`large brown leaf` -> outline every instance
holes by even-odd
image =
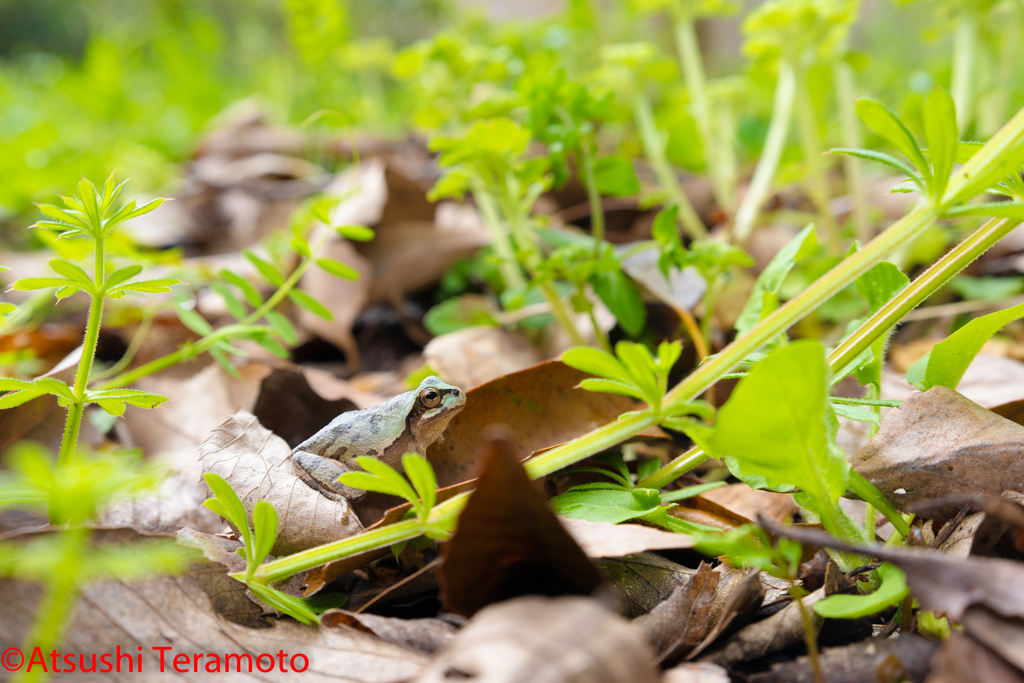
[[[924,393],[915,392],[898,408],[888,412],[877,435],[850,459],[853,468],[874,484],[893,504],[902,509],[921,501],[957,495],[978,494],[1000,495],[1004,490],[1022,491],[1024,484],[1024,427],[999,416],[946,387],[937,386]],[[957,507],[950,507],[935,511],[940,518],[956,515]]]

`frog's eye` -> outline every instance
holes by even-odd
[[[420,391],[418,397],[420,403],[426,408],[431,409],[437,407],[441,402],[441,394],[438,389],[430,387]]]

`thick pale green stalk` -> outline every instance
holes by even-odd
[[[591,234],[595,243],[594,257],[599,258],[601,245],[604,240],[605,226],[605,217],[600,195],[597,188],[594,172],[594,161],[586,140],[581,145],[581,166],[583,183],[586,189],[591,213]]]
[[[694,239],[700,239],[706,236],[707,231],[686,195],[665,153],[666,142],[657,127],[650,104],[643,94],[635,94],[632,101],[634,117],[646,156],[662,188],[669,195],[669,200],[678,206],[680,222],[689,236]]]
[[[971,11],[963,10],[957,20],[954,36],[954,47],[951,80],[951,93],[955,104],[960,132],[965,131],[973,116],[973,90],[972,86],[977,38],[977,19]]]
[[[403,541],[407,541],[422,535],[424,526],[417,518],[379,527],[355,536],[304,551],[261,565],[255,573],[254,579],[262,583],[270,583],[282,580],[301,572],[343,558]],[[428,517],[427,524],[432,527],[445,526],[456,520],[468,501],[468,492],[453,497],[435,506]]]
[[[96,239],[95,244],[95,264],[94,283],[96,294],[91,301],[87,325],[83,342],[82,354],[79,363],[73,390],[76,400],[69,407],[65,428],[58,456],[58,464],[63,466],[70,463],[76,446],[84,410],[84,402],[89,378],[92,368],[102,320],[104,301],[102,286],[105,278],[104,269],[104,244],[102,239]]]
[[[832,253],[838,255],[843,252],[837,226],[831,212],[830,201],[830,193],[827,181],[827,170],[822,152],[818,131],[818,121],[810,95],[806,69],[802,66],[797,66],[794,70],[795,79],[796,111],[798,124],[797,129],[806,167],[805,182],[807,193],[817,210]]]
[[[853,69],[845,62],[840,60],[833,65],[833,73],[837,102],[837,109],[842,129],[844,146],[856,149],[864,146],[855,109],[855,100],[853,78]],[[852,205],[852,211],[858,239],[863,243],[869,242],[872,235],[868,212],[868,204],[866,200],[862,160],[851,155],[843,155],[843,166],[848,192]]]
[[[772,182],[785,145],[795,96],[796,82],[794,71],[786,62],[781,62],[774,100],[773,112],[764,147],[749,186],[737,213],[733,233],[733,241],[743,244],[752,232],[759,212],[768,197]]]
[[[518,264],[509,234],[502,225],[495,198],[484,187],[482,182],[474,183],[473,196],[484,220],[484,224],[489,233],[491,244],[499,260],[499,268],[506,287],[513,288],[519,288],[525,286],[525,280]]]
[[[710,176],[716,200],[722,209],[731,214],[734,209],[730,180],[723,171],[721,161],[716,154],[716,134],[707,92],[705,72],[693,20],[688,16],[681,16],[680,12],[675,18],[675,35],[681,63],[692,102],[692,110],[697,127],[704,146],[704,160]]]

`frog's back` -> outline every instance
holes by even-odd
[[[399,439],[406,426],[402,417],[404,404],[410,400],[404,393],[373,408],[342,413],[318,432],[295,448],[293,452],[303,451],[340,461],[350,461],[362,456],[380,457],[389,445]]]

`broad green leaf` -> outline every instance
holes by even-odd
[[[128,292],[149,293],[165,293],[173,291],[169,288],[174,285],[181,284],[181,281],[171,278],[162,278],[164,279],[143,280],[119,285],[112,290],[111,294]]]
[[[376,234],[371,228],[359,225],[343,225],[335,228],[339,235],[351,240],[364,242],[373,240]]]
[[[752,487],[785,490],[800,488],[825,504],[834,505],[847,488],[848,464],[829,449],[826,436],[827,383],[824,347],[817,341],[801,340],[775,350],[758,363],[738,385],[727,402],[720,410],[714,430],[703,445],[708,452],[724,461],[735,475]]]
[[[620,269],[615,271],[598,273],[591,277],[590,281],[595,293],[615,316],[619,324],[628,335],[635,337],[643,331],[646,320],[646,309],[641,296],[629,278]]]
[[[991,276],[975,277],[960,275],[953,278],[947,285],[951,290],[965,300],[974,300],[998,302],[1020,293],[1024,290],[1024,277],[999,277]]]
[[[315,613],[302,598],[292,596],[279,591],[269,586],[253,581],[246,584],[251,591],[261,600],[277,610],[294,618],[301,623],[309,625],[317,623],[318,619]]]
[[[794,266],[815,251],[818,243],[813,224],[809,224],[782,248],[776,254],[758,277],[753,289],[735,325],[738,338],[743,336],[756,326],[769,311],[765,310],[765,293],[777,295],[784,281]]]
[[[596,378],[589,378],[580,381],[580,387],[588,391],[604,393],[622,394],[633,397],[641,401],[646,401],[648,397],[634,384],[621,382],[614,380]]]
[[[219,500],[215,498],[211,498],[204,501],[203,505],[224,519],[228,519],[230,518],[226,510]]]
[[[855,619],[869,616],[889,607],[900,603],[909,592],[904,572],[891,563],[882,563],[876,571],[881,581],[881,585],[872,593],[864,595],[852,595],[838,594],[829,596],[813,605],[814,611],[822,617],[837,619]]]
[[[419,498],[407,480],[393,468],[379,460],[366,456],[357,458],[357,462],[364,472],[351,472],[343,474],[339,478],[340,483],[356,488],[398,496],[410,502],[417,502]]]
[[[41,377],[33,380],[32,384],[44,390],[48,393],[66,398],[72,400],[75,398],[73,391],[66,383],[58,379],[50,377]]]
[[[561,358],[563,363],[578,370],[600,377],[611,379],[627,384],[633,384],[633,379],[621,362],[612,355],[604,351],[590,347],[575,347],[564,352]]]
[[[429,512],[434,506],[436,502],[436,495],[437,483],[431,464],[424,458],[415,454],[406,454],[402,459],[403,468],[423,503],[425,513]]]
[[[652,225],[652,237],[661,244],[665,246],[679,241],[678,214],[678,207],[675,205],[671,205],[658,212]]]
[[[181,305],[176,305],[175,311],[181,321],[192,331],[201,336],[205,336],[213,332],[212,326],[198,313],[193,309],[185,307]]]
[[[37,206],[42,213],[48,217],[57,221],[59,228],[70,227],[78,228],[84,231],[88,231],[91,227],[82,218],[56,206],[45,204],[37,204]]]
[[[967,368],[986,342],[1005,325],[1024,316],[1024,303],[970,321],[932,349],[930,353],[918,360],[907,372],[905,378],[910,383],[923,391],[939,385],[955,389]]]
[[[584,519],[595,522],[606,522],[615,524],[645,516],[657,512],[660,506],[660,498],[657,490],[650,489],[634,489],[630,491],[616,490],[569,491],[553,498],[548,502],[556,513],[575,519]]]
[[[832,408],[836,414],[842,417],[852,420],[879,424],[879,415],[871,406],[855,405],[838,402],[832,402]]]
[[[359,278],[359,273],[353,268],[339,261],[326,258],[321,258],[316,260],[316,264],[322,269],[331,274],[344,279],[355,280]]]
[[[933,175],[932,196],[938,199],[944,194],[953,166],[958,148],[958,130],[954,100],[946,90],[936,87],[928,94],[923,107],[923,113],[925,134],[929,147],[929,155],[932,159]]]
[[[247,301],[256,309],[264,303],[263,299],[255,287],[246,279],[227,269],[222,269],[219,274],[221,278],[239,288],[243,293]]]
[[[0,397],[0,409],[6,409],[15,407],[45,394],[39,391],[23,390],[8,393]]]
[[[595,184],[600,194],[610,196],[631,196],[639,194],[641,188],[634,169],[632,161],[627,155],[607,155],[597,160],[594,164],[593,170]]]
[[[229,358],[228,352],[219,346],[215,346],[209,350],[210,356],[220,365],[222,369],[235,379],[242,379],[241,374]]]
[[[861,296],[868,302],[871,314],[877,313],[897,294],[909,285],[909,278],[899,270],[898,266],[883,260],[874,266],[856,280],[856,287]],[[870,384],[880,387],[885,351],[892,328],[878,337],[870,346],[871,357],[865,356],[861,365],[855,366],[855,376],[860,384],[866,386]],[[855,321],[850,327],[858,326],[862,321]]]
[[[423,324],[432,335],[438,336],[469,327],[481,325],[499,328],[500,324],[495,318],[496,308],[491,302],[474,295],[467,295],[450,298],[431,308],[424,316]]]
[[[856,101],[856,110],[858,115],[864,123],[895,147],[918,169],[928,185],[931,185],[931,175],[929,167],[913,135],[896,115],[883,104],[875,99],[863,98]]]
[[[12,391],[21,390],[38,391],[39,387],[31,381],[21,380],[10,378],[0,378],[0,391]]]
[[[213,282],[209,287],[222,298],[230,315],[239,320],[246,317],[247,311],[244,305],[226,285],[220,282]]]
[[[123,416],[126,409],[126,402],[116,399],[98,399],[93,402],[109,414],[118,417]]]
[[[284,279],[278,270],[271,264],[258,256],[250,250],[246,249],[243,254],[272,285],[279,287],[283,284]]]
[[[250,559],[254,548],[252,535],[245,509],[236,492],[221,476],[209,471],[203,476],[213,494],[220,503],[223,509],[227,514],[226,519],[234,525],[243,536],[243,541]]]
[[[265,500],[258,500],[253,510],[254,542],[254,550],[253,565],[259,565],[270,553],[276,540],[279,522],[277,512],[273,505]]]
[[[644,392],[646,400],[653,401],[660,400],[661,392],[657,376],[657,369],[649,350],[641,344],[625,341],[619,341],[615,348],[616,354],[629,373],[633,384],[637,386]]]
[[[282,314],[275,311],[269,311],[264,317],[277,334],[289,345],[294,346],[298,341],[298,336],[293,326],[287,317]]]
[[[98,402],[102,400],[118,400],[126,402],[127,404],[142,408],[151,409],[168,400],[166,397],[139,390],[121,389],[110,389],[112,390],[94,391],[86,392],[86,400]]]
[[[292,289],[288,291],[288,297],[296,304],[321,318],[329,321],[333,319],[332,313],[318,301],[304,291],[297,289]]]
[[[265,335],[253,336],[252,339],[263,348],[276,357],[287,360],[290,356],[290,352],[273,337]]]
[[[291,242],[291,249],[303,257],[309,257],[311,253],[308,241],[303,237],[299,235],[293,235]]]

